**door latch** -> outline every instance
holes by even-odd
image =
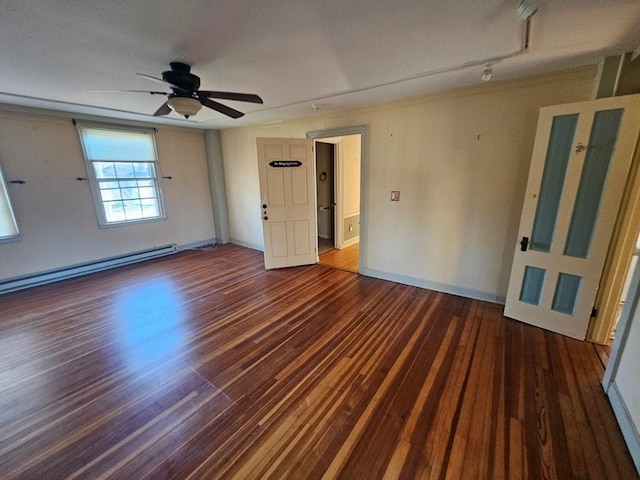
[[[525,252],[527,250],[529,242],[529,237],[523,236],[521,242],[520,240],[521,251]]]
[[[574,149],[576,153],[580,153],[584,151],[586,148],[580,141],[575,147],[575,149]]]

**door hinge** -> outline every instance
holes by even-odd
[[[598,310],[594,307],[593,306],[590,317],[593,318],[595,318],[597,316]]]

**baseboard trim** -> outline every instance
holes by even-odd
[[[119,256],[107,258],[85,263],[42,272],[30,275],[8,279],[0,282],[0,294],[16,291],[85,275],[117,267],[164,256],[176,253],[180,249],[174,244],[164,246],[135,252]]]
[[[339,249],[343,249],[356,244],[359,243],[360,239],[359,236],[357,236],[343,242],[339,248]]]
[[[219,242],[215,238],[211,238],[206,240],[180,245],[176,247],[177,251],[180,251],[197,249],[214,245]]]
[[[495,293],[487,292],[470,288],[457,286],[444,283],[431,281],[414,277],[402,275],[370,268],[363,268],[362,274],[368,276],[381,279],[441,292],[489,302],[504,305],[507,297]]]
[[[640,475],[640,435],[635,424],[633,422],[631,415],[621,394],[617,387],[616,383],[612,382],[609,386],[607,393],[610,402],[626,443],[629,450],[637,471]]]
[[[231,238],[230,239],[230,243],[240,246],[263,252],[264,252],[264,250],[263,246]]]

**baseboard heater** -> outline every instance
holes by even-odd
[[[50,271],[44,272],[38,274],[20,277],[0,282],[0,294],[6,293],[45,284],[80,276],[112,268],[172,254],[178,251],[177,246],[174,244],[137,252],[121,256],[108,258],[101,260]]]

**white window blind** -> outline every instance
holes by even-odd
[[[17,237],[19,233],[16,220],[12,208],[10,201],[6,184],[1,168],[0,169],[0,241]]]
[[[77,125],[84,151],[87,168],[100,225],[104,226],[165,218],[165,211],[159,181],[159,173],[155,144],[154,131],[150,129],[138,129],[126,127],[116,127],[95,125],[78,122]]]

